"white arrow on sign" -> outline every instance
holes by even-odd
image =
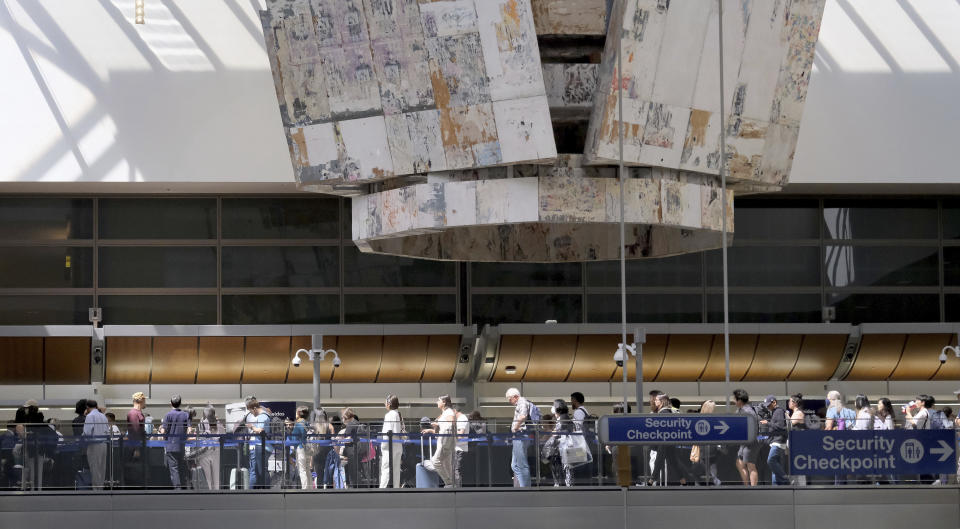
[[[729,427],[727,423],[721,420],[718,425],[715,425],[714,428],[716,430],[720,430],[720,435],[722,435],[726,433],[729,429]]]
[[[940,462],[944,462],[953,454],[954,450],[948,443],[942,440],[939,440],[940,448],[934,448],[930,449],[930,454],[942,454],[938,461]]]

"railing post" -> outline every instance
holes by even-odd
[[[388,479],[389,483],[388,486],[392,488],[394,486],[393,457],[393,436],[394,432],[392,430],[388,432],[388,441],[387,445],[388,451]],[[381,452],[382,455],[382,449]]]
[[[541,478],[540,449],[539,437],[540,433],[540,424],[535,422],[534,427],[534,439],[535,445],[534,450],[536,473],[537,483],[537,487],[540,487],[541,483]]]

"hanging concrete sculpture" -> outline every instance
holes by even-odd
[[[262,20],[282,117],[300,185],[375,182],[402,175],[555,159],[556,151],[545,93],[530,4],[516,0],[466,0],[419,3],[415,0],[271,0]]]
[[[618,82],[623,84],[625,163],[631,167],[625,188],[627,239],[622,251],[627,258],[659,257],[720,247],[722,200],[729,206],[728,231],[733,232],[733,190],[721,194],[719,175],[720,110],[717,23],[723,16],[729,172],[735,191],[779,190],[789,176],[824,0],[726,0],[722,15],[712,0],[272,0],[261,16],[283,122],[300,188],[352,197],[353,240],[362,251],[443,260],[543,262],[615,259],[620,256],[618,156]],[[623,76],[615,68],[621,38],[624,56]],[[554,135],[575,155],[558,156]],[[541,66],[541,53],[552,61]],[[606,33],[605,49],[597,40]]]
[[[629,165],[665,167],[719,175],[720,127],[718,10],[715,2],[655,0],[615,0],[600,76],[601,92],[597,95],[588,135],[585,153],[592,163],[615,163],[618,159],[618,83],[623,85],[624,159]],[[799,132],[799,127],[825,0],[729,0],[724,3],[724,82],[727,116],[726,138],[730,180],[745,190],[772,190],[787,183]],[[623,74],[617,73],[618,50],[623,49]]]

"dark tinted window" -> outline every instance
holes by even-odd
[[[582,266],[578,263],[541,264],[489,263],[473,263],[472,268],[472,285],[480,287],[496,287],[501,286],[520,287],[581,286]]]
[[[513,323],[543,323],[548,320],[555,320],[559,323],[582,323],[582,297],[578,295],[568,295],[560,294],[554,295],[540,294],[506,295],[487,295],[473,294],[472,299],[472,309],[473,323],[482,324]]]
[[[670,257],[652,259],[630,260],[626,261],[626,278],[627,286],[642,286],[647,287],[664,286],[668,287],[677,286],[701,286],[701,257],[699,253]],[[620,261],[603,261],[587,264],[588,286],[593,287],[620,287]]]
[[[264,239],[268,238],[291,239],[337,239],[338,198],[224,198],[222,202],[222,233],[224,239]]]
[[[841,287],[852,286],[937,286],[939,282],[938,259],[938,250],[934,247],[876,247],[826,246],[824,250],[824,264],[827,286]]]
[[[91,288],[93,279],[92,264],[93,249],[89,247],[7,247],[0,250],[0,288]]]
[[[88,314],[88,308],[93,307],[93,296],[54,296],[32,295],[30,296],[0,296],[0,325],[89,325]]]
[[[172,198],[118,198],[116,199],[99,199],[99,237],[103,239],[216,239],[216,199]]]
[[[339,297],[335,295],[223,295],[222,318],[224,325],[254,324],[339,324]]]
[[[938,214],[936,200],[827,200],[824,204],[824,239],[936,239],[938,235]]]
[[[0,198],[0,240],[48,240],[91,239],[93,235],[92,220],[92,199],[30,198],[9,196]]]
[[[344,287],[372,287],[455,286],[455,275],[456,271],[454,263],[362,253],[350,242],[343,246],[344,270]]]
[[[820,254],[818,247],[763,247],[735,246],[728,249],[728,274],[730,286],[755,286],[774,287],[797,286],[820,286],[819,268]],[[722,251],[715,250],[706,253],[708,286],[722,286]]]
[[[950,322],[956,322],[960,321],[960,294],[948,294],[944,296],[945,306],[945,321]]]
[[[820,218],[819,205],[817,200],[737,200],[734,208],[735,238],[745,240],[818,239]]]
[[[943,247],[944,263],[944,285],[952,286],[956,286],[960,285],[960,247]]]
[[[702,296],[694,294],[645,294],[641,295],[627,295],[627,322],[632,323],[700,323],[702,319]],[[587,303],[588,307],[587,322],[592,323],[619,323],[621,319],[621,300],[619,295],[613,294],[589,295]]]
[[[943,239],[960,239],[960,200],[943,200],[942,207]]]
[[[337,287],[339,274],[339,250],[338,246],[322,247],[295,246],[297,247],[223,247],[222,252],[222,286],[227,287]]]
[[[836,307],[837,321],[849,323],[880,322],[940,322],[939,298],[938,294],[856,294],[836,293],[828,296],[828,303]]]
[[[348,295],[344,297],[345,323],[375,323],[380,324],[415,323],[456,323],[456,297],[452,295],[402,295],[385,294],[381,295]]]
[[[212,247],[100,247],[100,268],[99,286],[105,288],[161,288],[216,287],[216,249]]]
[[[217,296],[134,295],[122,296],[99,296],[99,303],[103,311],[103,324],[123,325],[128,324],[163,325],[207,325],[216,324],[217,316]]]
[[[730,323],[816,323],[822,320],[821,300],[819,294],[730,294],[729,299]],[[708,300],[708,323],[723,323],[723,304],[722,295],[709,295]]]

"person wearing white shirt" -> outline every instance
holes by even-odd
[[[393,488],[399,488],[401,479],[401,464],[404,436],[400,435],[405,432],[401,416],[398,410],[400,401],[396,395],[387,395],[384,406],[388,410],[383,421],[382,434],[393,433],[391,446],[388,435],[382,435],[380,470],[380,488],[387,488],[391,481],[391,469]]]
[[[107,447],[106,438],[110,431],[107,418],[101,413],[95,400],[88,400],[83,429],[86,445],[86,454],[91,476],[91,482],[93,490],[102,490],[105,476]]]
[[[464,414],[459,410],[455,410],[456,418],[456,432],[457,436],[456,447],[455,472],[455,481],[457,487],[462,487],[462,462],[464,455],[469,449],[470,422],[468,416]]]
[[[444,488],[451,488],[455,486],[455,458],[456,436],[454,435],[456,423],[456,413],[453,408],[451,398],[445,394],[437,399],[437,406],[442,412],[431,429],[422,429],[421,433],[434,433],[439,434],[437,448],[431,459],[422,463],[425,469],[437,472],[444,483]]]

